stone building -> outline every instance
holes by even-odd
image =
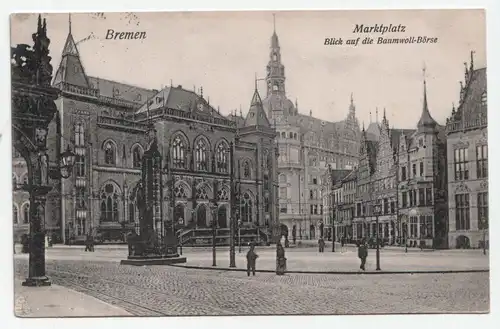
[[[271,124],[275,126],[278,134],[279,152],[278,164],[279,180],[279,203],[280,221],[286,228],[295,227],[298,236],[307,239],[316,237],[319,233],[319,227],[325,212],[321,192],[323,184],[321,178],[327,172],[329,164],[334,169],[352,169],[357,164],[359,147],[360,130],[352,97],[348,112],[345,120],[338,122],[329,122],[313,117],[311,110],[307,115],[299,112],[298,102],[293,103],[287,96],[285,85],[285,68],[283,64],[281,50],[277,34],[275,30],[272,35],[267,69],[266,82],[267,94],[263,101],[263,104]]]
[[[57,155],[68,147],[76,153],[74,170],[71,178],[52,182],[56,186],[48,197],[46,213],[46,227],[57,234],[65,242],[77,242],[84,239],[85,234],[92,233],[104,242],[123,242],[127,233],[138,228],[138,210],[136,204],[136,188],[141,176],[141,160],[147,146],[149,126],[154,126],[162,157],[163,195],[162,212],[174,221],[183,243],[204,245],[208,243],[206,237],[211,235],[209,225],[215,216],[219,243],[229,243],[230,204],[238,202],[236,212],[242,227],[242,239],[268,243],[279,229],[277,193],[277,146],[275,142],[275,129],[270,124],[256,89],[246,117],[239,121],[224,116],[204,98],[202,89],[198,92],[172,86],[154,90],[88,76],[83,65],[70,28],[60,62],[52,84],[61,91],[57,102],[58,112],[49,129],[48,146],[51,160],[57,161]],[[17,211],[17,222],[24,222],[22,196],[16,196],[13,211]],[[15,169],[13,178],[22,183],[22,169]],[[233,168],[236,193],[231,195],[231,173]],[[234,158],[230,158],[230,147],[234,150]]]
[[[426,82],[424,78],[424,88],[422,113],[417,125],[417,130],[410,134],[402,134],[399,141],[398,156],[398,215],[399,220],[396,229],[405,242],[410,246],[423,246],[437,248],[447,248],[447,203],[446,194],[447,190],[446,163],[446,138],[444,132],[444,126],[439,125],[432,117],[428,107]]]
[[[338,239],[343,236],[348,239],[352,239],[354,235],[353,234],[353,220],[355,212],[356,205],[355,201],[356,199],[357,187],[357,168],[348,173],[341,181],[342,191],[341,209],[339,209],[339,213],[338,217],[340,221],[338,222],[340,223],[336,229],[337,240]]]
[[[448,181],[449,227],[448,239],[450,248],[471,248],[483,247],[484,241],[488,244],[488,153],[487,130],[487,101],[486,68],[474,68],[473,55],[472,52],[470,66],[465,65],[465,81],[461,83],[459,104],[457,108],[453,107],[451,115],[446,124]]]

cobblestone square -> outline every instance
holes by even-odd
[[[357,314],[414,313],[483,313],[489,311],[489,273],[400,274],[358,275],[326,274],[288,274],[279,277],[272,273],[261,273],[248,277],[245,272],[235,272],[219,270],[203,270],[166,266],[135,267],[119,265],[118,259],[126,250],[103,250],[92,253],[85,253],[79,249],[69,251],[53,250],[47,253],[47,274],[55,284],[81,292],[123,309],[136,316],[147,316],[236,315]],[[15,274],[18,279],[23,279],[27,273],[27,258],[23,255],[15,255]],[[271,262],[273,250],[262,250],[262,263]],[[188,259],[196,259],[208,256],[206,251],[187,253]],[[297,251],[304,259],[310,251]],[[242,260],[240,255],[237,265],[242,268]],[[342,257],[355,257],[346,253]],[[295,256],[289,253],[289,259]]]

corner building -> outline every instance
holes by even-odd
[[[489,248],[488,168],[487,97],[486,68],[474,68],[473,53],[471,53],[470,66],[465,65],[465,81],[460,83],[460,97],[458,107],[453,107],[451,115],[447,120],[446,129],[448,163],[447,167],[448,171],[449,231],[448,236],[450,248],[481,248],[485,245]]]
[[[352,169],[357,165],[359,148],[360,130],[352,97],[347,116],[345,120],[338,122],[327,122],[312,116],[312,111],[307,115],[300,113],[297,99],[294,104],[287,96],[285,86],[286,78],[278,36],[275,30],[272,35],[269,56],[269,61],[266,68],[266,83],[267,93],[263,101],[263,105],[270,122],[275,128],[277,132],[279,148],[278,170],[279,197],[278,202],[282,235],[288,235],[290,240],[293,228],[295,228],[297,239],[315,239],[319,237],[322,222],[324,227],[323,217],[327,211],[324,207],[322,193],[322,177],[328,177],[328,164],[333,169]]]
[[[56,187],[50,194],[47,204],[47,226],[66,243],[79,243],[90,231],[104,243],[124,242],[128,232],[138,229],[138,212],[136,204],[136,187],[141,178],[141,160],[147,145],[148,126],[153,123],[162,156],[162,203],[163,221],[172,217],[183,244],[192,245],[207,245],[211,234],[210,222],[216,220],[218,243],[229,244],[229,230],[231,216],[241,221],[242,242],[269,243],[279,227],[277,200],[277,155],[276,134],[265,113],[260,96],[256,89],[246,118],[225,117],[204,98],[202,88],[198,93],[179,86],[166,87],[161,90],[152,90],[93,77],[87,75],[70,29],[53,83],[61,92],[57,101],[58,115],[51,125],[48,148],[52,151],[50,159],[57,161],[56,155],[69,147],[76,152],[76,161],[72,176],[68,179],[53,182]],[[236,194],[231,193],[231,176],[232,168]],[[230,157],[230,147],[233,147],[234,158]],[[232,204],[237,211],[231,212]]]

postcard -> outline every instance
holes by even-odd
[[[18,317],[90,317],[397,314],[422,313],[488,313],[490,309],[486,39],[485,11],[478,9],[456,10],[334,10],[312,11],[25,13],[11,14],[12,207],[15,313]]]

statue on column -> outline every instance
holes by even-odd
[[[39,156],[39,161],[40,179],[40,183],[43,187],[44,186],[48,185],[48,158],[47,154],[44,153]]]

